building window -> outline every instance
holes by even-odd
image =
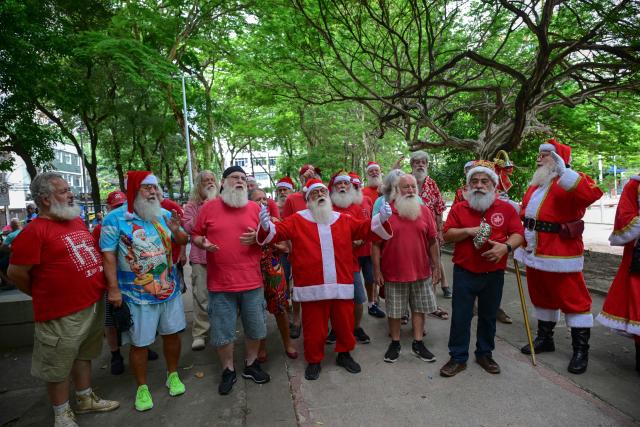
[[[265,165],[266,165],[266,158],[264,157],[258,157],[254,158],[254,165],[258,166]]]
[[[79,188],[81,187],[81,177],[77,176],[75,178],[75,186]]]
[[[81,165],[81,158],[82,157],[78,156],[76,158],[76,164],[79,168]]]
[[[72,155],[69,153],[65,153],[64,155],[65,163],[71,165],[72,163]]]
[[[234,164],[237,166],[244,167],[246,166],[247,160],[246,158],[238,158],[237,160],[236,158]]]
[[[270,157],[269,160],[269,165],[271,166],[275,166],[276,164],[276,162],[277,158],[275,157]]]

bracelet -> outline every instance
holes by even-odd
[[[511,245],[507,243],[504,244],[507,246],[507,252],[510,253],[514,250],[513,249]]]

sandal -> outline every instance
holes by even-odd
[[[449,313],[444,310],[440,307],[437,307],[437,310],[433,312],[428,314],[431,317],[437,318],[441,320],[448,320],[449,318]]]

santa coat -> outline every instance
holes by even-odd
[[[633,176],[624,188],[616,212],[614,230],[609,238],[611,245],[624,247],[622,262],[611,286],[601,312],[597,317],[598,321],[605,326],[634,335],[640,336],[640,273],[630,273],[629,268],[631,264],[633,250],[637,240],[640,236],[640,219],[639,204],[640,176]]]
[[[310,210],[306,209],[288,217],[283,221],[276,224],[271,223],[268,232],[259,227],[257,242],[261,244],[290,240],[292,245],[292,250],[289,256],[294,280],[293,300],[303,302],[336,299],[350,299],[354,298],[353,275],[353,256],[352,241],[369,239],[373,240],[388,239],[392,237],[392,231],[387,221],[382,225],[378,214],[371,220],[357,220],[350,216],[333,212],[330,224],[319,224],[314,220]]]
[[[353,203],[346,208],[342,208],[334,204],[333,205],[333,210],[338,213],[343,214],[349,215],[356,219],[360,221],[366,219],[363,214],[360,205],[354,204]],[[353,269],[354,273],[360,271],[360,267],[358,259],[356,252],[356,248],[352,247],[353,259]]]
[[[600,198],[603,194],[594,181],[587,175],[567,169],[562,176],[554,178],[549,185],[541,186],[530,186],[524,196],[520,213],[521,218],[531,218],[541,221],[557,223],[566,223],[579,220],[584,216],[587,207]],[[562,239],[558,233],[541,232],[525,229],[526,248],[517,249],[515,255],[516,259],[528,267],[543,271],[568,273],[582,271],[584,259],[583,255],[584,247],[581,235],[571,239]]]

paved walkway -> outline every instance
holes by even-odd
[[[633,342],[598,326],[594,327],[589,371],[579,377],[565,371],[571,353],[568,329],[561,323],[557,331],[557,352],[539,356],[536,368],[516,349],[526,341],[522,322],[514,275],[507,273],[503,306],[515,319],[514,325],[498,325],[498,340],[494,356],[503,369],[501,375],[489,375],[472,361],[466,371],[451,379],[440,378],[438,371],[448,358],[447,345],[449,322],[428,318],[426,344],[438,357],[437,363],[425,363],[414,357],[410,350],[410,329],[403,327],[401,359],[395,364],[384,363],[382,358],[388,343],[386,321],[365,316],[364,327],[372,337],[372,344],[358,346],[353,354],[363,367],[362,374],[353,375],[335,366],[334,357],[329,346],[320,379],[312,383],[303,379],[305,363],[302,359],[291,361],[284,356],[273,319],[269,320],[269,360],[263,367],[273,376],[270,384],[258,385],[239,377],[231,395],[223,397],[216,393],[220,367],[213,349],[191,352],[189,333],[183,334],[183,349],[179,372],[187,387],[186,395],[170,398],[164,386],[164,364],[162,358],[149,364],[149,384],[156,407],[147,413],[137,413],[133,408],[135,384],[128,370],[120,378],[108,374],[108,349],[94,365],[94,387],[100,395],[121,401],[122,407],[113,413],[79,416],[80,425],[103,426],[198,426],[202,425],[239,426],[356,426],[463,425],[590,426],[631,425],[640,420],[640,376],[634,371]],[[52,425],[52,416],[43,385],[29,375],[31,348],[24,348],[2,354],[0,369],[4,379],[0,395],[0,425]],[[242,366],[243,344],[238,341],[236,367]],[[594,312],[600,309],[602,298],[594,295]],[[192,309],[188,293],[185,299],[187,310]],[[449,300],[440,300],[441,304],[450,309]],[[450,276],[450,256],[445,256]],[[159,341],[152,347],[161,353]],[[298,349],[302,355],[301,341],[297,340]]]

